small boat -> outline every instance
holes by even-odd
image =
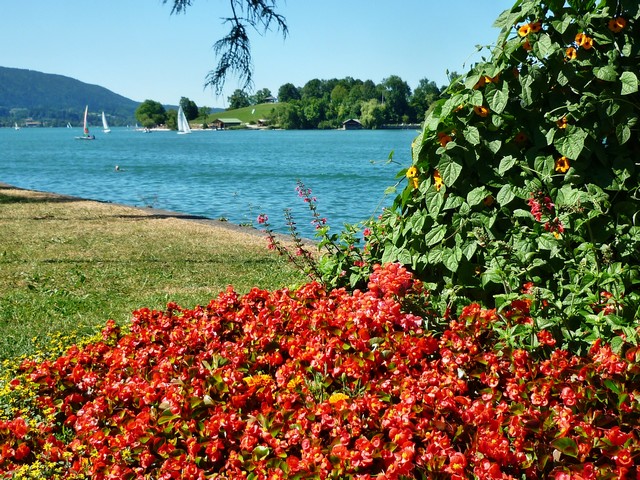
[[[191,130],[181,105],[179,107],[177,119],[178,127],[178,134],[190,134]]]
[[[71,122],[68,122],[66,128],[72,128],[71,124],[69,123]]]
[[[18,122],[14,122],[14,128],[15,130],[19,130],[20,128],[17,123]]]
[[[104,111],[102,113],[102,117],[103,131],[104,133],[108,133],[111,131],[107,122],[107,120]]]
[[[83,136],[81,137],[75,137],[76,139],[81,140],[95,140],[95,136],[90,134],[88,127],[87,119],[88,113],[88,104],[85,109],[84,115],[83,130]]]

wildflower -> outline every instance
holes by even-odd
[[[437,191],[439,191],[444,184],[441,176],[438,170],[434,170],[433,178],[434,180],[434,185]]]
[[[452,142],[452,137],[449,135],[443,132],[439,132],[437,136],[440,143],[442,147],[445,147],[451,140]]]
[[[489,195],[483,200],[483,204],[487,207],[488,207],[492,206],[495,200],[493,196],[492,195]]]
[[[372,232],[370,228],[369,229],[368,227],[363,230],[363,236],[366,237],[370,236]]]
[[[541,22],[537,21],[539,22],[533,22],[529,24],[531,34],[532,33],[538,33],[542,28],[542,26]]]
[[[564,231],[564,226],[560,220],[556,217],[551,221],[546,222],[544,226],[545,230],[553,234],[556,239],[560,237],[560,236]]]
[[[526,51],[530,51],[532,50],[532,46],[528,38],[523,42],[522,46]]]
[[[406,173],[406,177],[409,178],[414,178],[418,176],[418,171],[416,167],[415,166],[411,166],[407,171]]]
[[[555,170],[560,173],[564,173],[570,168],[570,164],[569,161],[566,156],[562,156],[555,161]]]
[[[257,219],[258,224],[264,224],[268,222],[268,216],[263,214],[260,214]]]
[[[568,62],[569,61],[576,59],[577,55],[577,51],[574,47],[568,47],[566,51],[565,58]]]
[[[519,132],[515,135],[514,140],[514,142],[519,145],[521,145],[527,141],[528,140],[528,136],[523,132]]]
[[[578,33],[575,38],[575,42],[581,47],[587,50],[591,49],[593,46],[593,39],[590,37],[583,33]]]
[[[530,24],[524,24],[526,25],[522,25],[518,30],[518,34],[522,37],[525,37],[529,35],[529,32],[530,34],[532,30]]]
[[[566,128],[568,124],[568,120],[566,116],[558,120],[557,119],[556,125],[557,123],[557,128],[562,129],[566,129]]]
[[[611,19],[610,19],[608,23],[608,27],[612,32],[617,33],[618,33],[626,27],[627,22],[625,18],[621,17],[615,17]]]
[[[488,108],[484,106],[474,106],[474,111],[478,116],[483,117],[483,118],[488,116],[490,112]]]
[[[410,179],[411,183],[413,189],[417,189],[419,186],[419,179],[416,177],[414,177]]]

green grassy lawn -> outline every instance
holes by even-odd
[[[207,123],[210,123],[219,118],[236,118],[245,123],[257,123],[258,119],[263,119],[269,116],[271,112],[277,105],[273,103],[266,103],[264,104],[255,105],[239,109],[229,110],[222,112],[217,112],[207,117]]]
[[[0,189],[0,360],[33,354],[52,338],[62,335],[88,335],[111,318],[122,325],[127,322],[132,311],[144,307],[162,310],[169,301],[188,308],[206,304],[229,284],[242,294],[254,287],[272,289],[304,282],[304,276],[266,247],[266,241],[261,234],[223,225],[213,226],[133,208],[5,188]]]

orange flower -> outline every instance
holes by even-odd
[[[452,137],[449,135],[443,132],[439,132],[437,135],[440,143],[442,147],[445,147],[451,140],[452,142]]]
[[[523,49],[527,51],[531,51],[532,49],[532,47],[529,41],[529,39],[526,39],[523,43],[522,45]]]
[[[518,33],[521,37],[525,37],[529,35],[530,32],[531,34],[531,24],[525,24],[518,29]]]
[[[625,18],[621,17],[613,17],[608,23],[608,27],[612,32],[617,33],[618,33],[626,27],[627,22]]]
[[[433,174],[434,184],[435,187],[438,192],[444,184],[438,170],[436,169]]]
[[[566,128],[568,124],[568,120],[566,116],[564,117],[563,117],[556,122],[559,129],[566,129]]]
[[[460,104],[459,106],[454,109],[454,112],[458,112],[462,110],[464,108],[464,104]]]
[[[495,199],[494,198],[492,195],[488,195],[483,201],[483,204],[487,207],[489,207],[493,205]]]
[[[570,61],[575,59],[577,56],[577,50],[573,47],[568,47],[566,51],[566,60]]]
[[[569,161],[566,156],[562,156],[555,161],[555,170],[560,173],[565,173],[570,167]]]
[[[474,111],[478,116],[482,117],[486,117],[488,116],[490,112],[488,108],[484,106],[474,106]]]
[[[542,28],[542,26],[541,22],[533,22],[529,24],[529,25],[531,33],[535,33],[539,32]]]
[[[575,42],[581,47],[587,50],[591,49],[593,46],[593,39],[590,37],[583,33],[578,33],[575,38]]]
[[[528,136],[523,132],[518,132],[514,138],[514,141],[518,144],[522,144],[526,142],[528,140]]]

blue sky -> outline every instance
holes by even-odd
[[[167,104],[176,104],[183,95],[200,106],[225,107],[227,97],[239,86],[236,78],[228,78],[223,94],[217,97],[210,88],[204,89],[205,76],[217,64],[211,45],[227,31],[219,19],[228,13],[228,0],[194,0],[186,14],[170,15],[171,4],[162,5],[161,0],[23,0],[3,2],[0,35],[0,66],[29,69],[72,77],[87,83],[100,85],[136,101],[151,99]],[[491,45],[500,33],[491,25],[502,11],[513,5],[513,0],[279,0],[276,5],[289,24],[289,36],[285,39],[277,32],[251,35],[255,89],[269,88],[275,96],[279,87],[286,82],[302,87],[308,80],[351,77],[378,83],[391,75],[398,75],[414,89],[422,77],[445,85],[447,69],[462,72],[481,57],[476,53],[476,45]]]

